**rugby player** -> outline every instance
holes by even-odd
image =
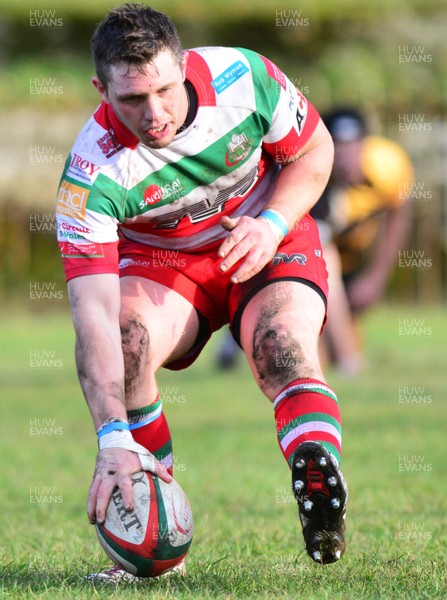
[[[93,33],[92,48],[96,74],[92,79],[102,102],[76,139],[62,175],[57,204],[58,232],[76,335],[76,361],[79,377],[98,437],[99,451],[88,500],[89,522],[103,523],[112,490],[119,486],[127,509],[132,510],[131,474],[143,468],[170,482],[172,474],[172,442],[155,379],[159,368],[184,369],[196,359],[213,332],[228,323],[235,338],[245,352],[258,387],[274,405],[278,443],[290,470],[308,555],[319,564],[337,561],[345,550],[346,485],[340,471],[341,421],[337,397],[325,381],[318,357],[318,339],[326,317],[327,276],[317,228],[308,213],[325,188],[333,162],[333,142],[318,113],[277,66],[264,56],[243,48],[204,47],[183,50],[173,23],[167,16],[141,4],[130,4],[111,10]],[[102,574],[104,578],[121,575],[117,566]]]

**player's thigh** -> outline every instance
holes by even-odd
[[[294,379],[308,377],[323,379],[318,354],[318,341],[325,315],[325,303],[319,293],[311,287],[298,281],[278,281],[269,284],[256,293],[247,305],[241,318],[241,343],[251,368],[260,387],[269,398],[273,399],[282,388]]]
[[[159,283],[137,276],[129,276],[121,278],[121,303],[120,322],[124,344],[127,338],[129,343],[142,343],[145,338],[149,347],[149,361],[155,369],[167,362],[183,356],[192,346],[197,338],[199,323],[197,312],[193,305],[181,295],[175,291]]]

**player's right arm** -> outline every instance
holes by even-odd
[[[124,386],[124,364],[119,323],[120,297],[119,277],[115,274],[105,273],[77,277],[68,281],[68,290],[76,336],[76,365],[79,378],[96,430],[100,429],[103,423],[112,418],[127,422]],[[102,448],[98,453],[92,483],[89,491],[87,512],[91,523],[104,521],[109,501],[115,486],[120,488],[126,510],[132,510],[133,506],[132,485],[130,475],[143,469],[139,454],[135,451],[120,447]],[[162,464],[152,458],[153,468],[149,469],[168,483],[172,479]]]
[[[67,285],[76,335],[76,364],[80,383],[91,413],[95,428],[98,429],[105,420],[111,417],[127,420],[124,391],[124,365],[119,326],[120,294],[118,275],[110,273],[80,276],[70,280]]]

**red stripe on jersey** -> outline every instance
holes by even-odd
[[[78,255],[71,258],[65,254],[66,246],[61,246],[68,242],[61,242],[60,245],[62,251],[65,255],[62,257],[63,265],[67,282],[73,278],[85,275],[111,273],[118,274],[118,242],[105,243],[99,244],[90,244],[86,247],[97,246],[101,246],[103,255],[101,258],[85,255]],[[83,247],[78,245],[76,248]]]
[[[198,95],[199,106],[216,106],[216,94],[211,82],[213,79],[211,72],[204,58],[196,52],[191,49],[188,54],[186,73],[186,77],[193,85]]]
[[[259,55],[266,67],[266,70],[270,77],[271,77],[280,84],[285,91],[287,89],[286,78],[283,72],[271,61],[265,57],[261,55]]]
[[[306,143],[309,140],[316,128],[320,119],[319,114],[313,105],[308,101],[308,111],[305,124],[300,136],[295,129],[291,129],[289,133],[280,141],[273,143],[264,143],[263,146],[266,151],[279,163],[286,163],[288,159],[293,158]]]
[[[106,103],[103,101],[94,114],[95,121],[105,129],[109,131],[112,130],[115,138],[121,145],[131,149],[135,149],[139,142],[138,138],[118,119],[111,105]]]

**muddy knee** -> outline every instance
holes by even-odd
[[[253,350],[252,354],[259,377],[259,384],[264,391],[271,389],[278,389],[285,386],[294,379],[312,376],[314,369],[304,351],[302,346],[288,324],[281,323],[271,314],[265,311],[253,334]]]
[[[137,314],[133,313],[122,320],[121,327],[121,340],[124,360],[125,374],[125,387],[126,395],[133,393],[144,380],[144,371],[148,364],[149,354],[149,334],[142,320]]]

